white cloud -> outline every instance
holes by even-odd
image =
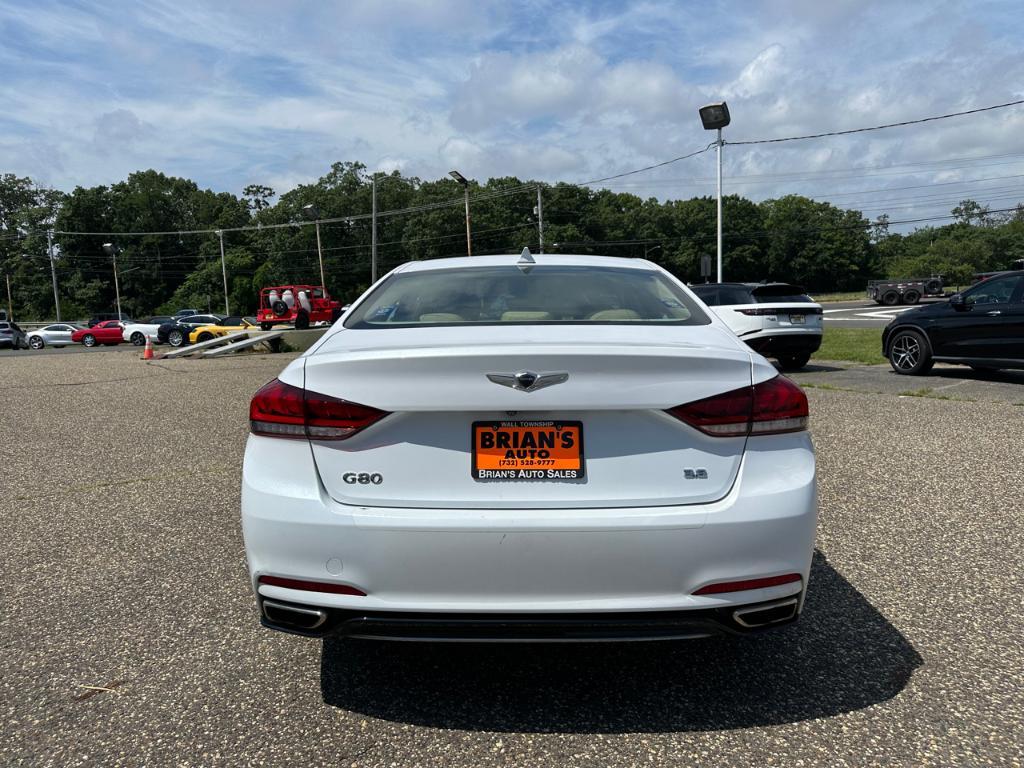
[[[570,181],[609,175],[687,153],[709,142],[695,115],[699,104],[727,97],[733,116],[726,140],[798,135],[902,120],[1021,97],[1024,72],[1022,20],[1012,2],[941,6],[811,0],[690,6],[666,0],[626,3],[607,13],[563,2],[515,4],[466,0],[360,1],[309,6],[235,0],[218,5],[156,0],[82,10],[73,5],[27,1],[0,5],[5,44],[0,47],[0,101],[4,102],[0,171],[18,172],[64,188],[114,182],[136,169],[153,167],[238,193],[249,182],[268,182],[280,192],[323,174],[334,160],[360,160],[372,168],[438,178],[454,167],[476,179],[508,175]],[[952,170],[924,166],[869,182],[839,175],[794,181],[792,173],[1020,152],[1024,109],[909,128],[802,143],[725,148],[727,188],[759,197],[793,191],[825,195],[933,179]],[[619,181],[614,188],[662,196],[686,196],[713,190],[711,154]],[[982,175],[963,168],[951,171],[972,179]]]

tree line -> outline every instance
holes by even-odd
[[[54,230],[54,261],[63,318],[74,319],[114,308],[113,260],[101,247],[112,240],[118,247],[118,274],[123,312],[136,317],[190,307],[220,312],[225,304],[219,239],[217,233],[189,234],[190,229],[223,230],[229,301],[233,313],[253,313],[261,286],[292,283],[319,283],[316,232],[302,209],[313,204],[322,219],[344,219],[319,225],[326,280],[331,295],[350,302],[370,284],[372,177],[360,162],[337,162],[322,178],[279,195],[264,185],[249,185],[240,195],[201,189],[192,181],[147,169],[109,186],[77,187],[69,194],[12,174],[0,174],[0,270],[11,278],[15,316],[24,320],[55,318],[47,231]],[[727,280],[794,282],[813,292],[858,290],[871,278],[944,275],[949,284],[966,284],[974,272],[999,269],[1024,256],[1024,206],[997,214],[968,199],[952,210],[953,222],[942,226],[923,226],[908,234],[890,232],[887,216],[871,223],[859,212],[794,194],[757,203],[733,194],[724,199],[724,269]],[[503,177],[470,184],[473,254],[516,253],[525,246],[538,250],[537,186],[543,197],[544,251],[649,258],[688,282],[701,282],[701,257],[716,254],[716,205],[713,197],[663,201],[600,189]],[[379,274],[407,261],[465,254],[463,188],[452,179],[424,180],[395,172],[376,175]],[[160,232],[144,237],[103,233]]]

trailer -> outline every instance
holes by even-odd
[[[868,298],[881,305],[894,306],[901,304],[916,304],[923,297],[940,297],[944,295],[944,288],[942,276],[933,276],[928,278],[910,278],[899,280],[873,280],[868,282],[866,294]]]

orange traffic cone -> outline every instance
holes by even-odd
[[[144,360],[151,360],[154,358],[154,354],[152,342],[151,338],[147,334],[143,357],[141,358]]]

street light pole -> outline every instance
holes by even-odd
[[[371,176],[372,208],[371,247],[371,284],[376,283],[378,275],[377,236],[377,199],[376,172]]]
[[[717,132],[717,283],[723,282],[723,234],[722,189],[722,154],[723,148],[722,129],[718,127]]]
[[[53,230],[47,230],[48,254],[50,263],[55,305],[57,323],[61,321],[61,314],[58,291],[57,280],[55,268],[53,245]]]
[[[320,222],[317,218],[315,226],[320,275],[321,280],[320,283],[322,287],[326,287],[322,251],[320,228]]]
[[[717,282],[721,283],[723,279],[723,246],[722,223],[723,219],[722,204],[722,154],[724,142],[722,135],[722,129],[730,124],[731,119],[727,103],[723,102],[708,104],[698,110],[704,129],[717,131],[716,143],[717,163],[717,223],[716,228],[717,250]]]
[[[225,250],[224,245],[224,235],[223,230],[218,230],[217,233],[219,237],[220,251],[222,266],[222,271],[225,306],[225,315],[230,315],[228,289],[228,285],[226,273]]]
[[[112,256],[113,262],[113,268],[116,300],[118,319],[120,321],[122,316],[119,287],[117,263],[117,255],[120,249],[113,243],[104,243],[103,248],[108,254]]]
[[[537,191],[537,212],[538,226],[539,248],[539,253],[544,254],[543,225],[542,189],[538,184]]]
[[[471,226],[468,185],[468,181],[459,171],[454,170],[449,172],[449,175],[464,187],[465,195],[465,215],[467,246],[467,256],[472,256],[471,241]]]

